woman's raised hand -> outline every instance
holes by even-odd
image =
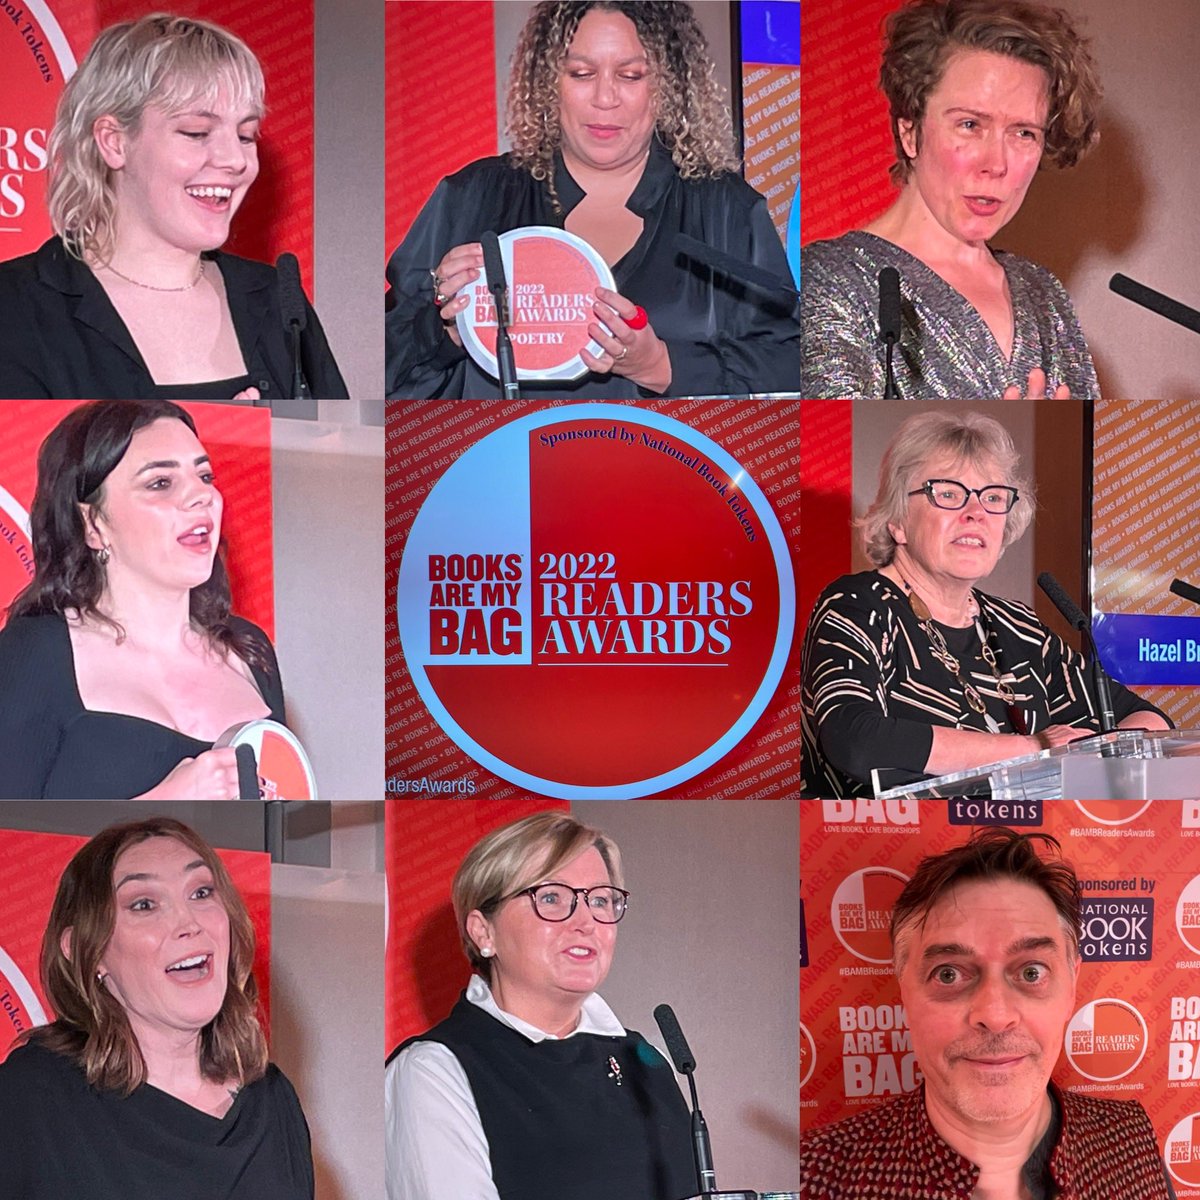
[[[483,254],[481,244],[477,242],[456,246],[446,253],[432,273],[433,302],[438,305],[447,333],[457,346],[462,345],[455,321],[458,315],[466,306],[470,298],[470,292],[465,290],[469,284],[480,277],[483,266]]]
[[[671,385],[672,369],[667,346],[655,333],[648,321],[640,328],[635,328],[627,322],[638,319],[639,307],[616,291],[598,286],[596,290],[597,303],[592,307],[598,321],[588,326],[588,332],[603,349],[598,357],[583,349],[581,356],[590,370],[599,374],[615,374],[629,379],[643,389],[662,394]]]
[[[1034,368],[1028,376],[1025,399],[1046,399],[1047,378],[1044,370],[1040,368]],[[1002,399],[1021,399],[1020,388],[1016,385],[1012,385],[1003,392]],[[1055,389],[1052,399],[1070,399],[1070,388],[1064,384],[1059,386]]]

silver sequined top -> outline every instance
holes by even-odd
[[[879,338],[878,274],[883,267],[895,266],[901,278],[902,337],[894,352],[893,369],[902,399],[998,399],[1007,387],[1016,384],[1024,397],[1029,371],[1040,366],[1047,374],[1047,396],[1065,382],[1073,398],[1098,398],[1099,390],[1092,359],[1065,288],[1049,271],[1023,258],[993,250],[1007,277],[1015,316],[1015,334],[1011,361],[1007,360],[979,312],[955,289],[909,252],[873,234],[855,231],[833,240],[815,242],[802,249],[802,395],[806,398],[878,398],[884,395],[884,347]]]

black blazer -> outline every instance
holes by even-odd
[[[157,395],[153,380],[129,332],[97,279],[84,263],[68,255],[60,239],[52,237],[35,252],[0,265],[0,398],[149,399]],[[292,374],[290,342],[282,325],[276,270],[268,265],[217,251],[204,255],[220,268],[235,329],[247,369],[247,386],[257,386],[264,399],[288,398]],[[309,306],[301,350],[304,371],[314,398],[347,398],[348,392],[315,313]]]

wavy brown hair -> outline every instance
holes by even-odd
[[[180,420],[195,434],[196,424],[187,410],[171,401],[94,401],[74,409],[51,431],[39,450],[37,486],[31,513],[35,576],[9,607],[9,618],[52,613],[66,618],[70,611],[115,628],[119,639],[125,635],[121,627],[98,610],[106,589],[106,569],[86,543],[85,506],[103,514],[105,480],[128,451],[135,432],[161,419]],[[266,672],[271,669],[269,659],[257,637],[234,629],[231,624],[231,590],[224,563],[218,552],[210,579],[190,592],[190,613],[193,626],[220,652],[232,652]]]
[[[507,97],[507,126],[513,162],[547,185],[555,208],[561,209],[554,184],[554,155],[561,143],[559,83],[562,66],[582,17],[591,9],[620,12],[632,22],[651,64],[657,107],[656,134],[669,151],[682,179],[698,179],[738,170],[739,163],[733,147],[730,119],[704,35],[689,5],[678,0],[544,0],[536,5],[522,30],[513,58]]]
[[[1103,94],[1088,40],[1080,36],[1067,11],[1026,0],[913,0],[886,18],[880,86],[888,100],[897,160],[889,169],[894,183],[903,184],[910,177],[911,165],[900,138],[899,121],[912,121],[919,147],[928,98],[940,82],[952,53],[959,50],[985,51],[1011,57],[1041,68],[1047,78],[1049,106],[1043,159],[1058,167],[1071,167],[1099,140],[1098,113]]]
[[[230,953],[226,994],[218,1015],[200,1032],[199,1063],[203,1076],[217,1083],[235,1078],[242,1087],[263,1076],[267,1063],[266,1040],[258,1016],[258,988],[252,972],[256,938],[247,910],[219,856],[196,832],[173,818],[158,817],[111,826],[95,836],[75,854],[61,877],[42,944],[41,975],[43,989],[58,1018],[51,1024],[28,1031],[19,1040],[37,1043],[72,1060],[84,1070],[91,1086],[128,1095],[146,1079],[146,1063],[123,1006],[96,976],[115,928],[114,868],[124,850],[155,837],[170,837],[195,852],[212,873],[215,888],[230,920]],[[64,933],[70,954],[63,952]]]

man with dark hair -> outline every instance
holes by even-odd
[[[1074,1006],[1079,963],[1080,891],[1073,869],[1058,856],[1058,842],[1050,836],[990,827],[975,833],[967,844],[923,860],[897,900],[891,925],[894,965],[924,1083],[918,1090],[801,1137],[801,1194],[812,1200],[1166,1200],[1174,1197],[1148,1116],[1138,1103],[1096,1099],[1058,1089],[1050,1080]],[[1040,856],[1034,846],[1039,838],[1052,853]]]

